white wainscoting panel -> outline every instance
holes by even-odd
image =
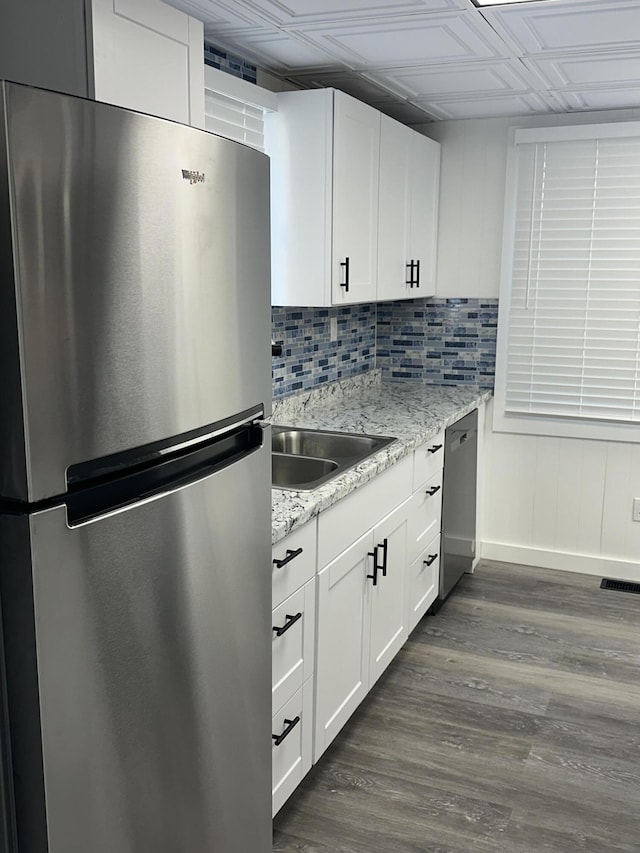
[[[640,576],[640,523],[632,521],[632,500],[640,495],[640,445],[635,444],[579,439],[494,433],[488,429],[485,450],[485,486],[483,502],[483,557],[592,573],[619,572],[615,576],[632,579]],[[489,422],[492,417],[493,400],[486,411]]]

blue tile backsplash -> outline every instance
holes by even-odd
[[[250,64],[236,56],[205,42],[204,49],[204,60],[205,64],[218,69],[255,84],[257,80],[257,71],[256,66]]]
[[[273,357],[273,396],[277,397],[301,390],[306,390],[322,383],[363,373],[375,368],[376,310],[375,303],[335,308],[306,308],[272,307],[272,335],[275,341],[283,345],[282,357]],[[331,341],[331,318],[335,318],[337,327],[337,340]]]
[[[411,378],[420,379],[439,385],[472,384],[481,389],[492,389],[494,384],[498,304],[498,299],[452,299],[429,298],[377,304],[376,366],[382,369],[383,378],[392,379]]]
[[[425,298],[416,300],[366,304],[335,308],[295,308],[273,307],[272,312],[272,334],[275,341],[283,344],[283,356],[273,358],[273,396],[278,397],[302,390],[307,390],[322,383],[381,368],[385,379],[416,379],[439,385],[472,384],[481,389],[492,389],[494,383],[498,299],[453,299]],[[331,317],[337,321],[337,340],[331,341]]]

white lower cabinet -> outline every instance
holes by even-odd
[[[321,570],[318,576],[318,600],[314,761],[318,759],[346,722],[401,647],[408,635],[405,586],[407,524],[410,501],[406,501]]]
[[[312,520],[272,547],[272,814],[278,811],[311,767],[313,732],[313,675],[314,667],[316,568],[316,520]]]
[[[313,681],[310,677],[302,686],[272,717],[272,814],[275,815],[302,780],[312,765],[313,711]]]
[[[352,494],[286,537],[273,548],[273,636],[272,667],[273,809],[274,815],[346,723],[438,596],[444,443],[443,431]]]
[[[414,629],[438,596],[439,586],[440,544],[440,534],[438,533],[420,555],[412,562],[407,574],[408,614],[408,629],[410,633]]]

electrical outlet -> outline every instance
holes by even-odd
[[[337,317],[330,317],[330,341],[333,342],[337,341],[338,336],[337,321]]]
[[[640,498],[637,497],[633,499],[633,504],[632,517],[633,521],[640,522]]]

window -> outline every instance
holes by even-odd
[[[254,84],[208,66],[205,69],[205,127],[209,131],[245,144],[264,151],[264,113],[277,110],[277,98],[275,94]]]
[[[507,431],[640,440],[640,245],[640,122],[516,130],[509,167],[496,383],[496,428]]]

